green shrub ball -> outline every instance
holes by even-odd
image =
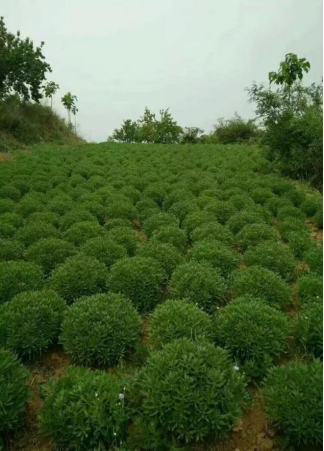
[[[284,308],[289,305],[292,299],[292,291],[290,285],[283,280],[279,275],[265,268],[257,266],[253,266],[246,269],[237,271],[233,274],[232,289],[235,296],[233,297],[246,296],[251,296],[251,297],[264,299],[270,306],[277,308]]]
[[[210,264],[205,262],[201,263],[191,262],[182,264],[175,270],[172,276],[169,287],[169,296],[176,299],[188,299],[202,309],[208,312],[212,311],[218,306],[223,304],[226,301],[227,287],[225,280],[217,269],[213,268]]]
[[[141,240],[135,230],[133,230],[128,227],[115,227],[107,233],[107,237],[118,244],[122,245],[126,250],[127,254],[130,256],[134,256],[141,242]]]
[[[71,242],[76,246],[80,246],[84,243],[91,238],[97,237],[101,237],[106,234],[106,232],[103,227],[101,227],[98,223],[91,221],[87,221],[83,222],[80,222],[73,225],[64,233],[64,239]]]
[[[248,249],[244,255],[244,263],[249,266],[253,266],[257,265],[268,269],[279,274],[281,276],[286,279],[292,279],[297,263],[293,255],[288,247],[276,242],[270,242],[261,243],[250,249]]]
[[[323,300],[323,276],[319,275],[315,273],[309,273],[304,276],[300,277],[297,281],[297,286],[298,300],[302,306],[309,304],[316,303]]]
[[[25,246],[29,246],[41,239],[50,238],[50,237],[57,238],[59,234],[56,228],[52,224],[43,222],[32,223],[28,224],[23,227],[18,229],[15,235],[15,239],[21,241]]]
[[[101,294],[88,297],[82,298],[67,309],[63,323],[61,341],[67,354],[71,356],[73,360],[81,364],[89,366],[94,365],[107,365],[111,366],[116,364],[133,349],[141,334],[141,320],[139,315],[129,300],[118,294]]]
[[[122,294],[132,301],[135,307],[141,312],[147,312],[152,310],[162,299],[164,288],[164,283],[166,279],[166,275],[158,261],[152,258],[136,256],[129,258],[125,258],[120,260],[112,266],[109,279],[109,289],[113,292]]]
[[[242,228],[240,232],[236,236],[236,244],[243,248],[245,250],[250,247],[252,247],[262,242],[266,241],[270,241],[274,242],[279,241],[279,236],[276,232],[275,229],[268,225],[264,224],[250,224],[252,225],[247,225]]]
[[[187,236],[186,232],[178,227],[168,227],[168,226],[158,230],[153,233],[151,240],[152,240],[171,245],[177,248],[183,252],[185,248],[187,241]]]
[[[184,258],[180,252],[176,247],[171,244],[163,243],[152,239],[145,242],[143,246],[140,247],[137,253],[137,256],[152,258],[154,258],[158,261],[165,272],[170,277],[174,270],[177,266],[184,262]]]
[[[206,241],[197,242],[189,252],[189,256],[192,261],[197,262],[208,262],[214,267],[219,269],[221,273],[224,277],[228,277],[233,270],[237,268],[240,262],[240,255],[232,249],[218,241],[212,241],[204,240]]]
[[[104,264],[93,258],[81,254],[70,258],[63,264],[54,270],[50,279],[50,287],[66,300],[69,305],[77,298],[103,292],[107,290],[108,271]]]
[[[85,242],[81,247],[81,252],[86,255],[95,258],[99,261],[105,264],[107,268],[110,268],[114,263],[123,258],[127,255],[126,249],[121,245],[115,242],[108,238],[104,237],[105,238],[100,237],[98,238],[93,238]]]
[[[143,227],[144,233],[149,237],[151,237],[155,231],[157,231],[166,227],[173,227],[178,228],[179,226],[179,219],[175,216],[169,213],[165,212],[161,212],[151,216],[151,217],[145,220]]]
[[[267,415],[269,419],[279,432],[285,437],[287,444],[301,447],[314,446],[322,443],[322,435],[323,427],[322,422],[323,400],[323,366],[320,361],[316,360],[306,365],[302,363],[292,362],[282,366],[273,368],[270,373],[263,389],[263,394],[265,409]]]
[[[46,274],[48,274],[58,266],[66,261],[66,259],[74,255],[76,252],[74,245],[67,241],[56,238],[50,238],[46,239],[42,239],[32,245],[27,249],[26,254],[26,260],[33,262],[41,266]]]
[[[169,300],[164,303],[156,307],[150,318],[149,334],[150,340],[156,347],[160,347],[176,339],[183,338],[188,338],[189,340],[204,339],[202,340],[212,341],[212,327],[211,320],[208,314],[199,309],[198,307],[183,300]]]
[[[140,374],[139,381],[139,389],[142,396],[142,416],[160,432],[163,437],[175,440],[181,443],[190,443],[200,441],[205,438],[220,439],[229,433],[242,414],[242,409],[244,394],[244,385],[240,376],[235,370],[227,352],[208,343],[192,342],[186,339],[180,339],[166,345],[163,349],[152,353]]]
[[[4,240],[0,240],[0,261],[9,261],[22,260],[24,255],[25,250],[25,246],[20,242],[16,240],[2,239]]]
[[[191,238],[192,242],[207,240],[212,241],[219,241],[230,246],[234,244],[234,239],[232,234],[230,230],[226,227],[220,224],[216,223],[208,223],[200,226],[194,229],[191,234]]]
[[[52,291],[30,291],[18,294],[8,303],[4,307],[4,315],[5,321],[3,325],[0,325],[0,329],[5,328],[0,334],[5,337],[5,346],[14,352],[20,357],[26,359],[33,359],[37,358],[58,338],[65,308],[65,301]]]
[[[41,289],[44,283],[44,277],[42,269],[39,265],[32,263],[20,261],[9,261],[7,262],[0,262],[0,304],[9,300],[17,294],[24,291]]]
[[[119,447],[124,439],[126,431],[126,426],[129,416],[124,401],[121,397],[124,393],[123,387],[117,379],[106,372],[100,371],[93,371],[83,368],[68,367],[66,374],[62,377],[50,380],[45,389],[45,400],[39,418],[42,434],[52,439],[58,448],[74,451],[87,451],[101,448],[110,450],[114,446]]]
[[[321,300],[303,308],[299,314],[296,324],[296,338],[303,351],[317,358],[323,358],[323,305]]]
[[[278,357],[286,350],[287,344],[287,338],[290,330],[289,319],[285,314],[275,309],[256,300],[249,301],[234,302],[217,311],[214,318],[215,343],[225,349],[227,349],[237,364],[245,373],[248,377],[257,379],[263,377],[272,365],[276,357]]]
[[[14,355],[10,351],[0,348],[0,422],[0,434],[6,433],[14,430],[21,425],[25,408],[29,398],[29,389],[26,384],[29,374],[25,367],[19,363]]]

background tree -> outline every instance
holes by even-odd
[[[51,71],[50,65],[46,62],[42,50],[45,42],[41,42],[40,46],[35,47],[32,41],[28,38],[24,40],[20,38],[20,33],[13,34],[8,32],[4,22],[4,18],[0,17],[0,98],[3,99],[12,94],[18,94],[22,100],[26,101],[33,100],[38,103],[42,97],[42,84],[46,77],[46,73]]]
[[[59,89],[59,85],[56,83],[52,81],[48,82],[47,82],[44,87],[44,94],[46,98],[50,98],[51,100],[51,110],[52,108],[52,102],[53,96],[57,91]]]
[[[128,120],[124,120],[120,128],[121,129],[115,129],[112,135],[109,139],[113,141],[126,142],[130,143],[134,142],[138,142],[139,138],[138,133],[139,135],[139,126],[138,122],[127,119]]]
[[[259,131],[257,126],[254,120],[249,120],[245,121],[238,113],[235,113],[233,118],[226,120],[224,118],[220,118],[214,128],[213,134],[217,141],[218,142],[223,144],[242,143],[251,143],[255,142],[259,135]]]
[[[71,94],[71,92],[68,92],[63,96],[61,100],[63,105],[67,110],[68,114],[68,122],[70,126],[72,125],[71,118],[71,111],[76,117],[76,113],[78,110],[76,107],[77,98],[76,96]]]
[[[204,130],[203,130],[198,127],[184,127],[183,132],[181,138],[181,143],[184,144],[195,144],[200,142],[200,137],[204,132]]]

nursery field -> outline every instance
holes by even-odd
[[[323,308],[322,199],[321,193],[274,174],[259,148],[250,146],[200,145],[89,144],[67,147],[39,146],[0,160],[0,450],[76,451],[131,450],[202,450],[225,451],[318,450],[322,443],[322,317]]]

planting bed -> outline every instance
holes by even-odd
[[[321,450],[322,428],[322,197],[319,192],[307,190],[273,173],[261,150],[256,147],[204,145],[183,146],[98,144],[61,148],[40,146],[0,163],[0,450],[70,450],[74,451],[115,450],[213,450],[218,451]]]

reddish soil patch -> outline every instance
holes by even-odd
[[[143,319],[142,328],[142,342],[145,344],[149,344],[149,317],[147,317]]]
[[[310,220],[307,220],[306,223],[307,226],[312,229],[312,236],[315,240],[320,242],[323,243],[323,230],[316,227],[314,223]]]
[[[0,162],[3,162],[10,161],[14,158],[13,157],[11,154],[7,153],[0,152]]]
[[[145,234],[138,230],[135,230],[136,235],[140,238],[141,242],[141,245],[146,242],[148,238],[147,237]]]

